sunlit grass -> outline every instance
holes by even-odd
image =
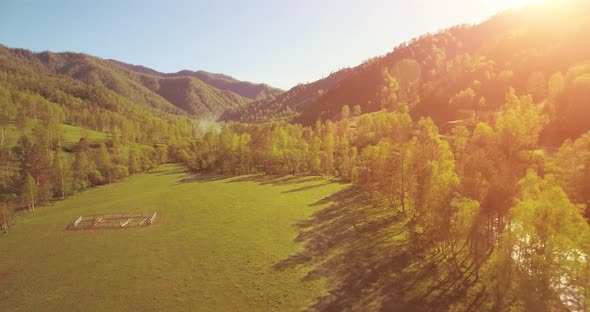
[[[107,141],[109,136],[108,133],[92,130],[87,130],[74,126],[66,124],[62,124],[60,129],[63,131],[65,143],[62,143],[66,146],[76,144],[82,137],[86,135],[90,143],[95,143]],[[0,127],[5,129],[5,139],[4,146],[15,146],[18,140],[18,136],[14,122],[15,121],[0,120]],[[28,120],[25,130],[25,134],[31,139],[34,133],[33,131],[39,122],[39,120],[34,119],[29,121]]]
[[[0,237],[0,310],[99,311],[157,311],[188,310],[211,311],[296,311],[307,306],[324,291],[322,281],[306,282],[302,281],[309,267],[300,267],[281,271],[272,267],[301,248],[294,243],[297,232],[294,224],[329,204],[310,205],[346,187],[322,178],[227,178],[187,176],[175,166],[164,166],[159,172],[130,178],[125,182],[92,190],[19,218],[9,233]],[[63,229],[80,215],[114,212],[146,212],[157,211],[160,217],[153,226],[117,230],[87,231],[70,232]]]

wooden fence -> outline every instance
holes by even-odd
[[[80,216],[70,224],[68,225],[67,229],[70,230],[95,229],[122,228],[146,226],[154,223],[158,214],[154,212],[152,213],[119,213],[95,215]]]

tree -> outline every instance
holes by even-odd
[[[129,171],[131,175],[135,175],[139,171],[140,167],[139,158],[137,147],[131,147],[129,151],[129,156],[128,165]]]
[[[335,142],[334,124],[330,120],[326,120],[325,127],[322,132],[322,146],[321,163],[322,173],[328,175],[332,175],[334,171],[334,162]]]
[[[411,133],[413,126],[413,122],[405,106],[399,106],[400,110],[389,115],[392,118],[390,124],[392,128],[390,132],[389,139],[391,146],[391,151],[389,163],[392,166],[388,171],[391,181],[391,187],[389,196],[391,205],[397,208],[398,202],[402,212],[405,216],[407,203],[406,198],[412,184],[411,170],[415,154],[416,140],[411,139]]]
[[[360,116],[362,112],[361,107],[360,105],[355,105],[353,108],[353,114],[356,118],[356,116]]]
[[[565,80],[563,76],[559,71],[551,76],[548,86],[548,99],[550,102],[554,102],[558,95],[562,93],[565,87]]]
[[[319,136],[315,135],[312,139],[310,146],[308,158],[308,165],[311,173],[317,175],[321,174],[322,169],[321,166],[322,162],[321,157],[321,150],[322,142]]]
[[[17,113],[15,121],[15,125],[19,139],[24,135],[24,131],[26,127],[27,121],[27,119],[23,109],[19,109]]]
[[[345,120],[349,118],[350,116],[350,107],[347,105],[343,105],[341,109],[341,119]]]
[[[381,109],[389,109],[393,108],[397,103],[399,98],[397,93],[400,89],[400,84],[397,78],[392,74],[388,68],[385,68],[382,74],[384,83],[380,91],[380,101]]]
[[[414,209],[411,215],[411,231],[414,235],[419,234],[428,240],[440,243],[449,239],[453,212],[451,204],[454,193],[459,185],[460,179],[455,170],[455,161],[448,143],[439,137],[438,130],[430,118],[422,118],[419,123],[421,135],[419,136],[415,162],[416,188],[414,192]]]
[[[451,255],[455,260],[460,251],[459,244],[463,244],[464,247],[471,240],[471,255],[476,263],[478,269],[481,256],[478,252],[478,249],[473,245],[474,233],[478,231],[477,226],[478,226],[477,221],[480,211],[480,202],[464,197],[460,198],[453,198],[450,204],[453,210],[451,219],[449,241],[451,248]]]
[[[3,233],[7,233],[11,222],[12,222],[13,217],[14,213],[13,209],[9,206],[7,196],[3,196],[0,200],[0,228],[5,232]]]
[[[110,183],[112,182],[112,178],[109,175],[111,170],[112,164],[108,150],[105,143],[101,143],[96,154],[95,162],[96,166],[100,173],[102,177],[103,177]]]
[[[87,146],[84,139],[81,139],[79,145],[78,150],[75,155],[75,158],[72,166],[74,177],[74,186],[76,190],[81,190],[85,188],[89,185],[89,173],[91,172],[92,168],[90,160],[88,158],[87,151]]]
[[[59,148],[54,154],[52,165],[51,174],[54,193],[62,199],[65,199],[66,194],[71,191],[72,174],[71,169],[72,163],[63,152]]]
[[[506,105],[504,109],[497,118],[495,124],[495,128],[499,145],[505,153],[508,158],[514,157],[518,152],[534,148],[538,141],[540,133],[547,122],[547,117],[539,112],[539,108],[534,106],[530,96],[526,96],[518,98],[512,88],[506,96]]]
[[[472,88],[466,88],[468,89],[462,90],[452,97],[449,101],[449,109],[456,114],[457,111],[462,110],[469,110],[476,109],[476,94]]]
[[[492,294],[489,308],[497,310],[518,306],[527,311],[553,311],[559,307],[563,307],[569,310],[587,311],[587,290],[590,285],[588,281],[588,260],[590,232],[589,226],[580,215],[580,208],[570,202],[566,195],[551,177],[541,178],[530,169],[526,176],[518,183],[520,194],[517,202],[510,210],[511,225],[504,234],[500,246],[494,253],[485,270],[484,282]]]
[[[570,140],[566,140],[555,154],[554,157],[549,159],[547,166],[547,171],[555,175],[560,185],[566,192],[573,202],[586,205],[586,210],[585,214],[586,218],[590,218],[590,131],[573,142]]]
[[[466,149],[468,144],[469,138],[471,134],[469,130],[464,125],[454,127],[451,131],[452,136],[451,137],[451,145],[456,159],[461,163]]]
[[[536,102],[539,102],[543,100],[547,97],[547,81],[543,73],[539,72],[534,72],[530,74],[530,75],[526,85],[526,89]]]
[[[21,183],[21,187],[19,192],[21,195],[21,199],[23,203],[25,203],[28,208],[31,212],[35,212],[35,204],[37,200],[38,196],[38,190],[37,185],[33,177],[28,173],[24,177]]]
[[[337,160],[338,168],[338,173],[341,178],[346,181],[351,181],[352,177],[353,163],[354,165],[355,157],[354,153],[356,150],[353,151],[350,147],[349,141],[345,136],[341,140],[339,145],[337,149],[338,156]]]

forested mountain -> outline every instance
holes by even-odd
[[[35,53],[25,50],[0,47],[0,53],[3,57],[3,62],[30,69],[40,74],[70,77],[92,87],[106,89],[128,99],[138,105],[154,108],[165,112],[182,115],[186,114],[197,117],[216,118],[225,110],[243,105],[251,100],[231,91],[219,89],[200,80],[190,75],[176,74],[171,76],[153,75],[147,68],[143,74],[131,69],[118,63],[79,53],[55,53],[49,52]]]
[[[190,76],[195,77],[204,82],[219,89],[231,91],[241,96],[254,100],[258,100],[270,96],[277,95],[283,92],[282,90],[271,87],[265,84],[256,84],[245,81],[240,81],[232,77],[223,74],[211,73],[204,71],[192,71],[185,70],[170,75],[175,76]]]
[[[469,117],[474,115],[485,116],[497,111],[502,105],[504,95],[510,86],[515,88],[517,94],[533,94],[535,102],[545,104],[549,110],[557,114],[548,129],[560,129],[561,138],[552,138],[558,141],[566,137],[575,137],[589,128],[588,124],[581,121],[590,119],[590,108],[584,104],[590,87],[585,78],[589,70],[583,66],[589,59],[590,45],[584,42],[584,35],[590,31],[590,22],[586,17],[590,11],[588,1],[569,0],[565,1],[548,1],[543,5],[531,5],[516,11],[504,12],[478,25],[472,26],[457,26],[432,35],[428,34],[402,44],[386,55],[372,59],[348,71],[344,78],[340,71],[327,78],[338,82],[322,90],[321,95],[311,91],[302,95],[300,85],[275,98],[252,103],[240,109],[238,115],[231,114],[232,119],[249,121],[287,115],[296,116],[295,121],[308,125],[312,124],[318,119],[337,118],[342,105],[360,105],[363,112],[371,112],[386,108],[392,103],[404,102],[409,105],[413,117],[430,116],[440,125],[447,121]],[[383,88],[396,88],[395,100],[383,96]],[[286,104],[285,98],[295,98]],[[564,119],[571,121],[563,125]]]
[[[274,120],[281,119],[290,120],[297,116],[297,112],[301,112],[312,108],[309,106],[322,97],[325,91],[333,87],[345,77],[352,72],[350,69],[343,69],[325,78],[312,83],[298,85],[287,92],[274,96],[270,96],[243,106],[228,110],[221,116],[221,120],[231,120],[245,122],[250,122]]]
[[[198,71],[183,70],[175,73],[162,73],[146,67],[138,65],[132,65],[114,60],[110,61],[114,63],[134,71],[140,73],[164,77],[194,77],[218,89],[223,90],[230,91],[248,99],[257,100],[270,96],[277,95],[283,92],[282,90],[263,84],[257,84],[245,81],[241,81],[229,76],[223,74],[211,73],[202,70]]]

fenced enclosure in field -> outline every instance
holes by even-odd
[[[156,212],[151,213],[123,213],[107,214],[83,216],[79,216],[78,218],[68,225],[67,230],[101,229],[124,228],[146,226],[154,223],[157,216]]]

